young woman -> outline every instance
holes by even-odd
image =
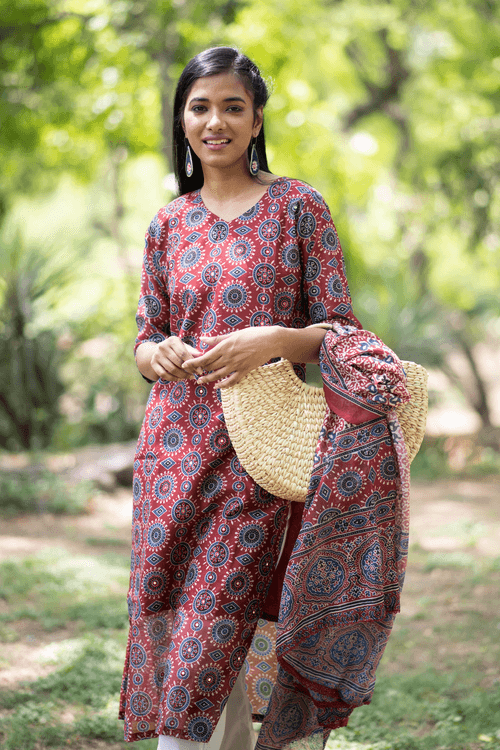
[[[137,366],[144,377],[153,383],[135,459],[132,568],[129,598],[130,626],[120,713],[128,742],[159,735],[159,750],[252,750],[254,743],[250,714],[263,721],[257,747],[263,750],[285,748],[298,739],[315,735],[321,748],[333,727],[345,725],[352,708],[371,699],[375,671],[399,604],[407,529],[402,478],[406,459],[393,406],[408,399],[400,360],[372,334],[362,330],[352,311],[341,250],[329,210],[319,193],[301,181],[270,175],[266,160],[263,109],[269,93],[256,65],[232,47],[206,49],[189,62],[179,79],[174,104],[174,155],[180,196],[158,212],[147,231],[138,315]],[[307,506],[271,496],[251,479],[239,462],[226,431],[218,389],[232,386],[252,370],[278,357],[289,359],[302,379],[306,362],[321,362],[329,411],[318,449]],[[278,673],[274,663],[274,627],[278,627]],[[331,323],[331,332],[314,325]]]

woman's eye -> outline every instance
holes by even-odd
[[[198,112],[205,111],[206,107],[205,107],[202,105],[195,105],[192,107],[192,111],[194,112]]]

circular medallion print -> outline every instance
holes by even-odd
[[[187,728],[190,738],[194,741],[199,743],[201,742],[205,743],[212,733],[213,725],[209,718],[202,716],[197,716],[190,720]]]
[[[214,642],[218,644],[224,644],[229,642],[233,639],[236,629],[235,623],[229,619],[220,619],[211,627],[211,637]]]
[[[172,509],[172,517],[175,522],[180,523],[186,523],[194,517],[196,511],[193,502],[186,498],[182,498],[175,503]]]
[[[184,399],[186,395],[186,385],[184,382],[180,382],[173,385],[169,395],[169,400],[172,405],[177,405],[181,403]]]
[[[338,238],[332,226],[324,230],[322,234],[321,241],[324,248],[330,251],[335,251],[338,246]]]
[[[246,649],[242,646],[238,646],[232,653],[230,657],[230,662],[231,668],[235,671],[239,672],[244,662],[246,655]]]
[[[192,451],[183,458],[181,462],[181,468],[184,475],[190,476],[198,472],[198,471],[201,466],[201,455],[196,451]]]
[[[248,591],[250,587],[250,579],[249,574],[244,571],[235,571],[228,576],[225,583],[225,588],[228,594],[232,597],[237,597],[244,596]]]
[[[181,686],[175,686],[169,692],[167,698],[167,705],[170,711],[178,713],[183,711],[190,705],[190,695],[187,689]]]
[[[139,644],[132,644],[130,651],[130,662],[132,666],[136,669],[140,669],[145,665],[147,658],[145,649]]]
[[[168,677],[170,671],[169,666],[167,662],[161,661],[156,665],[154,673],[153,678],[155,685],[159,688],[163,687],[163,683]]]
[[[172,492],[175,486],[175,481],[173,477],[169,475],[164,475],[157,480],[155,484],[155,494],[157,498],[163,500],[168,498]]]
[[[224,242],[228,235],[229,231],[229,227],[227,223],[223,221],[217,221],[211,228],[208,234],[209,241],[215,244]]]
[[[206,210],[202,208],[194,208],[187,213],[185,218],[186,224],[188,227],[192,228],[197,226],[203,222],[206,216]]]
[[[211,410],[204,404],[198,404],[191,409],[189,413],[189,421],[191,425],[194,429],[201,429],[205,427],[210,420],[211,416]]]
[[[383,479],[388,481],[396,479],[398,475],[398,471],[395,458],[393,456],[389,456],[382,461],[380,465],[380,474]]]
[[[273,286],[275,282],[276,275],[274,267],[268,263],[261,263],[256,265],[253,271],[253,278],[258,287],[265,288],[269,288]]]
[[[265,242],[272,242],[278,238],[281,232],[281,227],[279,222],[275,219],[268,219],[262,223],[259,227],[258,232],[260,238]]]
[[[358,473],[353,471],[349,471],[340,476],[337,481],[337,488],[340,494],[345,497],[350,497],[358,493],[364,484],[361,475]]]
[[[335,275],[329,278],[328,285],[328,291],[331,296],[337,298],[342,297],[344,293],[342,283],[339,276]]]
[[[300,252],[298,246],[295,244],[291,244],[286,246],[282,252],[282,260],[285,266],[291,269],[296,268],[300,266]]]
[[[255,636],[252,642],[251,648],[253,652],[262,657],[267,655],[271,653],[273,645],[270,639],[264,635],[260,634]]]
[[[238,535],[239,544],[246,548],[256,548],[263,542],[265,535],[263,528],[257,524],[250,524],[243,526]]]
[[[138,691],[133,693],[130,697],[130,707],[131,711],[134,716],[143,716],[147,714],[151,711],[152,707],[152,701],[148,694],[144,692]]]
[[[252,251],[252,247],[248,241],[244,240],[239,240],[232,244],[229,249],[229,255],[230,259],[234,262],[239,262],[248,258]]]
[[[214,567],[220,567],[226,563],[229,557],[229,548],[225,543],[221,542],[214,542],[209,548],[207,552],[207,560],[208,564]]]
[[[289,292],[282,292],[275,295],[274,306],[276,313],[282,316],[290,316],[293,311],[295,300],[293,294]]]
[[[255,313],[251,317],[250,322],[250,326],[269,326],[273,325],[273,318],[268,312],[264,311],[260,311]]]
[[[180,265],[182,269],[188,269],[194,267],[199,261],[201,256],[201,252],[199,248],[195,247],[191,247],[182,254],[180,261]]]
[[[170,554],[170,560],[172,565],[180,565],[186,562],[189,558],[191,554],[191,550],[189,546],[186,542],[182,542],[174,546]]]
[[[235,497],[227,501],[224,507],[223,513],[223,517],[228,520],[233,520],[237,518],[241,513],[243,509],[243,502],[240,497]]]
[[[225,306],[231,309],[238,309],[244,306],[247,300],[247,290],[240,284],[234,283],[226,286],[222,293],[222,300]]]
[[[305,212],[300,218],[298,224],[298,233],[301,238],[308,238],[312,236],[316,228],[316,220],[313,214],[309,212]]]
[[[164,449],[168,452],[171,453],[177,452],[183,446],[184,440],[184,436],[182,432],[179,428],[171,428],[163,434],[163,438],[162,440]]]
[[[205,285],[210,286],[215,286],[222,274],[222,268],[220,264],[215,262],[210,264],[205,267],[202,273],[202,279]]]
[[[220,670],[214,666],[210,666],[201,671],[198,677],[198,685],[200,690],[205,693],[212,693],[217,690],[221,682],[222,676]]]
[[[183,662],[192,663],[198,660],[202,654],[203,648],[200,640],[190,636],[182,641],[179,647],[179,657]]]
[[[143,587],[146,593],[150,596],[154,596],[158,595],[164,591],[166,587],[167,579],[165,574],[159,571],[151,571],[145,575],[143,582]]]
[[[193,605],[193,609],[197,615],[205,615],[212,611],[214,607],[216,602],[215,595],[209,589],[204,589],[199,592],[195,598]]]
[[[222,491],[223,485],[223,479],[219,475],[215,474],[211,474],[204,478],[200,486],[200,493],[203,497],[208,498],[213,498]]]
[[[152,318],[158,317],[161,313],[162,307],[160,300],[156,297],[152,295],[147,295],[142,299],[145,309],[145,313],[147,317]]]
[[[166,533],[165,529],[161,523],[156,523],[149,527],[147,538],[148,538],[148,546],[155,548],[161,546],[164,542],[166,537]]]
[[[222,428],[212,433],[209,440],[209,444],[211,449],[214,453],[222,453],[228,450],[231,444],[227,430],[228,429]]]

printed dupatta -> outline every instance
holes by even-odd
[[[320,363],[328,409],[319,439],[308,496],[303,511],[299,531],[284,574],[276,633],[277,677],[255,750],[282,750],[299,745],[302,738],[315,736],[314,747],[323,748],[331,730],[346,725],[354,707],[369,703],[373,694],[376,669],[384,651],[399,605],[407,557],[409,518],[409,463],[395,407],[409,400],[403,367],[397,356],[371,332],[334,322],[320,349]]]

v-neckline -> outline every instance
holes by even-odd
[[[216,214],[210,209],[206,205],[201,194],[201,187],[196,192],[196,193],[204,209],[216,219],[229,225],[238,220],[245,220],[245,215],[252,213],[261,201],[269,195],[269,191],[272,186],[284,178],[283,177],[279,177],[267,186],[266,190],[255,203],[248,208],[243,212],[232,219],[228,220]]]

